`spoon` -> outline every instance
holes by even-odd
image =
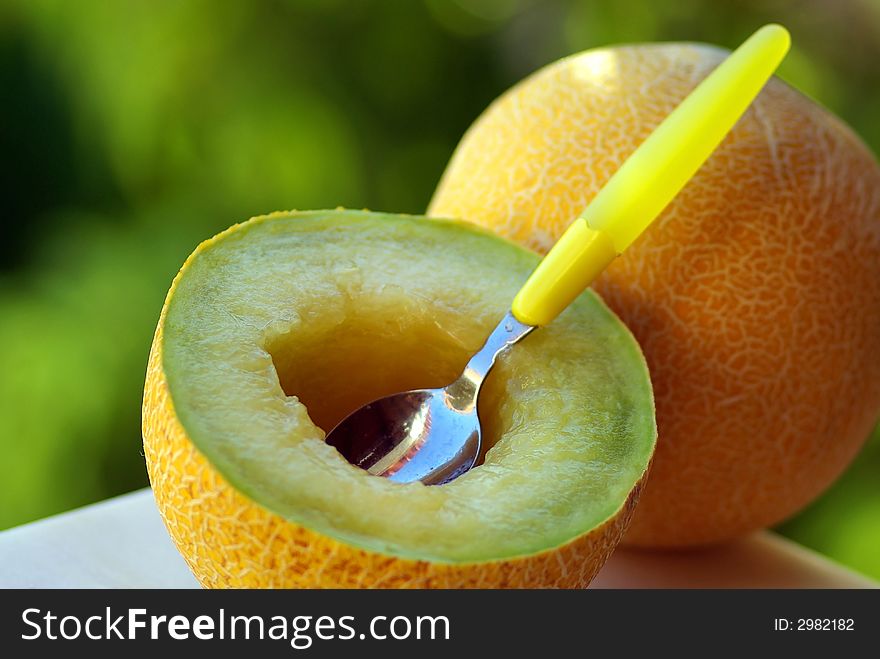
[[[460,377],[444,388],[407,391],[375,400],[348,415],[325,438],[351,463],[377,475],[399,482],[418,481],[430,485],[447,483],[473,468],[481,451],[481,428],[477,406],[481,386],[499,356],[538,327],[550,323],[621,253],[646,229],[717,147],[774,72],[789,48],[790,36],[782,26],[771,24],[759,29],[699,84],[630,156],[544,258],[515,297],[510,310],[465,367]]]

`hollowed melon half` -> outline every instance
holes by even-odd
[[[324,433],[353,408],[381,395],[408,388],[438,386],[451,382],[508,308],[514,294],[539,260],[535,254],[460,222],[362,212],[332,211],[272,214],[239,225],[202,244],[185,263],[168,295],[153,342],[144,401],[144,449],[156,499],[170,535],[204,586],[571,587],[586,585],[613,549],[628,522],[656,442],[652,392],[643,356],[629,332],[592,292],[585,293],[549,327],[538,330],[506,355],[488,380],[479,404],[488,448],[481,465],[447,485],[398,484],[357,469],[323,441]]]

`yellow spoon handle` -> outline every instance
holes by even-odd
[[[644,231],[696,172],[738,120],[776,69],[788,50],[790,43],[789,33],[780,25],[767,25],[757,31],[712,72],[653,132],[623,164],[574,223],[567,230],[535,270],[514,299],[511,312],[521,323],[537,326],[548,324],[563,310],[621,253]]]

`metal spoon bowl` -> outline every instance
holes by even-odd
[[[443,388],[406,391],[372,401],[349,415],[333,428],[326,438],[327,443],[335,447],[350,462],[374,475],[383,476],[398,482],[420,481],[429,485],[443,484],[456,478],[474,466],[481,452],[482,436],[477,404],[481,388],[499,355],[531,332],[535,326],[522,324],[509,312],[490,335],[483,346],[471,359],[457,380]]]

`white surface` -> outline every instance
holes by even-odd
[[[0,587],[191,588],[199,587],[167,535],[149,490],[142,490],[91,506],[0,533]],[[687,588],[698,587],[839,588],[878,587],[877,583],[866,579],[772,533],[760,533],[727,546],[698,551],[674,552],[617,551],[594,582],[596,588]]]
[[[197,588],[198,584],[167,535],[150,490],[145,489],[64,514],[5,531],[0,533],[0,587],[38,588],[43,587],[130,588]]]

